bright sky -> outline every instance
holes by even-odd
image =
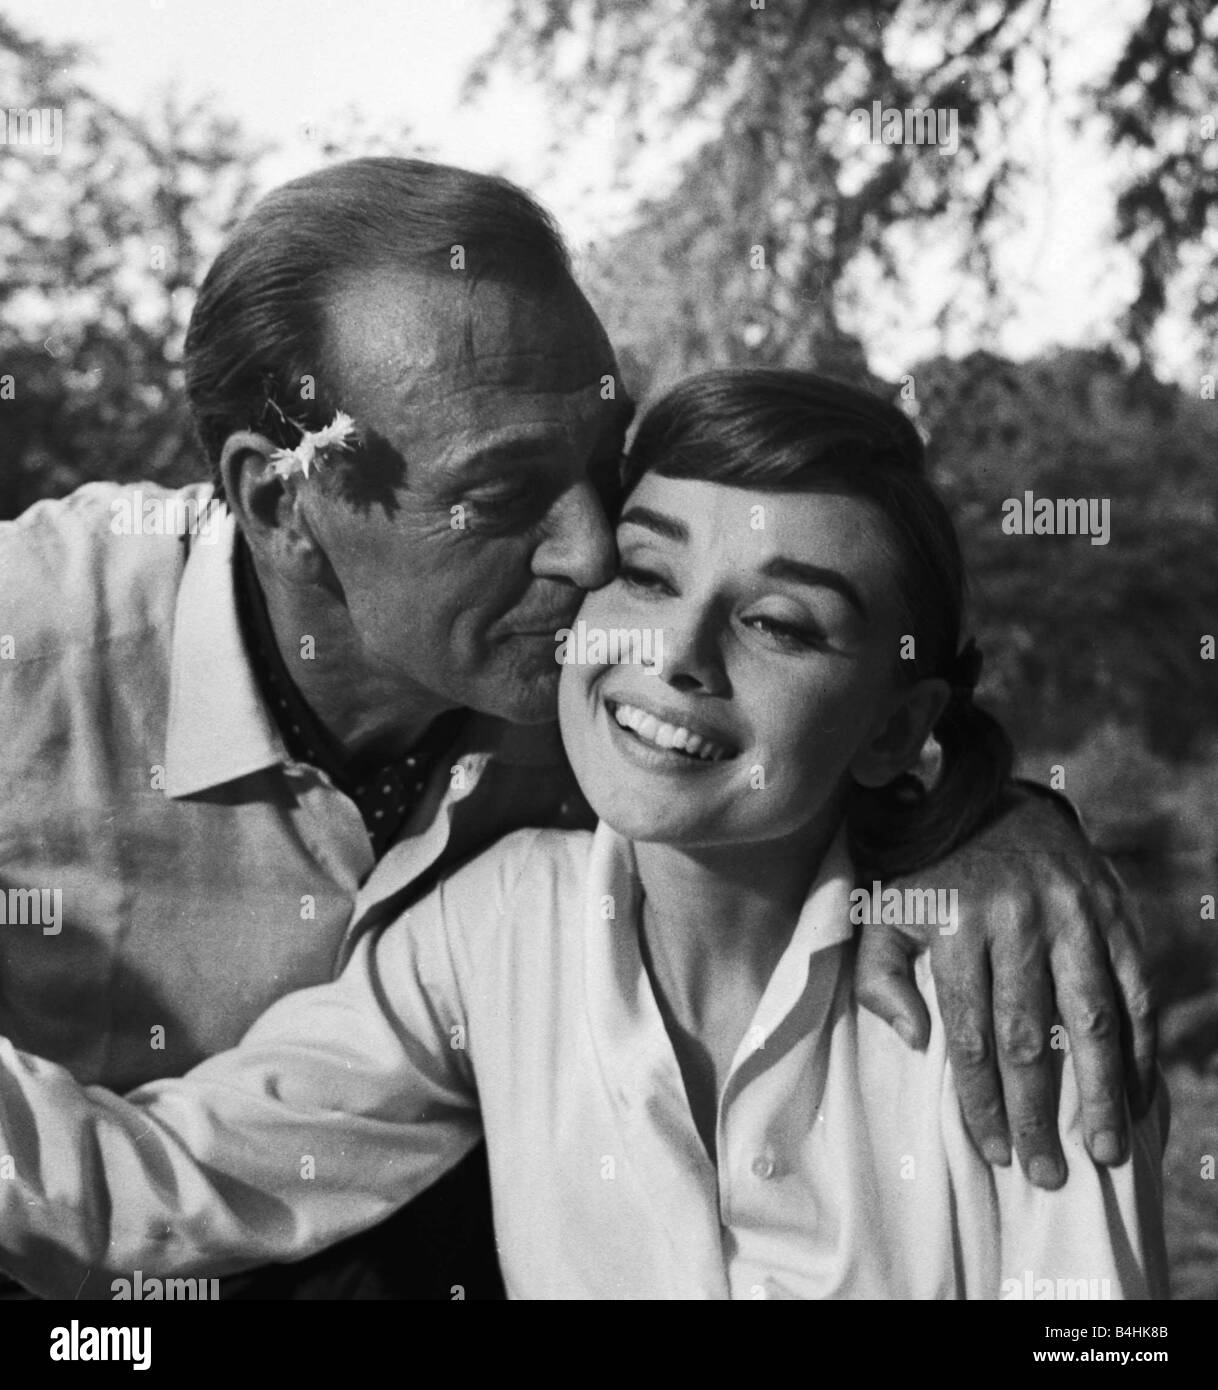
[[[210,95],[255,136],[280,147],[265,166],[268,187],[317,163],[309,132],[323,130],[355,106],[376,126],[405,122],[442,159],[472,167],[499,170],[520,181],[554,210],[575,245],[611,234],[628,214],[629,203],[609,189],[608,160],[597,160],[595,144],[556,172],[546,154],[553,127],[541,91],[520,77],[498,80],[474,109],[460,106],[457,93],[468,66],[496,32],[504,0],[218,0],[6,0],[5,11],[18,27],[42,38],[79,41],[94,54],[82,75],[110,101],[137,111],[169,85],[184,98]],[[1038,172],[1023,204],[1028,229],[1010,240],[1002,273],[1018,304],[991,346],[1020,358],[1051,344],[1101,342],[1132,283],[1132,266],[1103,247],[1112,166],[1096,135],[1078,137],[1067,128],[1064,110],[1034,112],[1019,144]],[[961,353],[979,345],[966,334],[944,341],[930,320],[937,301],[956,290],[941,260],[927,256],[919,266],[917,286],[906,303],[864,294],[859,323],[877,369],[893,376],[918,357],[942,349]],[[1141,0],[1072,0],[1055,11],[1066,49],[1058,74],[1063,90],[1108,63]],[[1164,334],[1163,368],[1175,376],[1195,371],[1180,333]],[[671,149],[650,149],[646,182],[662,182],[673,170]],[[587,196],[598,166],[605,167],[605,187]]]

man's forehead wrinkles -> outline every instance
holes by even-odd
[[[447,385],[471,386],[483,383],[498,384],[536,368],[561,367],[558,379],[565,382],[577,379],[582,383],[600,385],[602,376],[616,377],[616,366],[605,355],[591,351],[557,351],[549,348],[535,349],[514,348],[498,352],[480,352],[473,356],[434,359],[425,365],[412,363],[405,366],[402,383],[406,388],[441,383]]]
[[[569,422],[565,417],[551,414],[544,415],[538,414],[516,424],[483,426],[472,420],[466,428],[449,431],[443,451],[445,455],[459,455],[468,456],[476,452],[507,451],[518,448],[555,449],[568,441],[571,433]]]
[[[532,452],[539,458],[556,456],[567,450],[583,454],[595,448],[600,436],[571,395],[560,401],[549,395],[545,401],[545,410],[513,421],[486,421],[473,414],[464,425],[436,432],[440,446],[437,458],[442,467],[458,469],[482,456],[525,456]]]
[[[542,405],[546,410],[568,416],[579,413],[589,421],[608,413],[616,403],[604,401],[605,412],[596,408],[601,404],[601,375],[590,377],[577,371],[547,372],[540,377],[533,373],[513,374],[480,373],[470,376],[436,373],[425,379],[416,378],[401,383],[395,394],[399,408],[413,412],[437,404],[459,416],[474,412],[486,411],[504,415],[503,423],[525,423],[534,417],[526,414],[532,405]]]

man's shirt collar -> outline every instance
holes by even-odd
[[[186,797],[286,762],[289,755],[262,697],[241,628],[236,589],[236,522],[227,509],[219,518],[211,540],[192,539],[176,605],[172,643],[166,757],[166,792],[171,797]],[[491,759],[507,767],[560,767],[565,760],[556,721],[534,726],[513,725],[497,717],[475,713],[458,738],[458,750],[467,761],[471,787]]]
[[[231,512],[222,513],[210,540],[192,539],[176,605],[172,641],[168,722],[166,741],[166,793],[171,797],[186,797],[284,762],[287,754],[274,723],[263,703],[245,645],[238,613],[234,559],[237,528]]]

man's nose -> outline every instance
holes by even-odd
[[[569,489],[555,502],[546,519],[545,535],[533,556],[533,571],[538,576],[564,579],[585,590],[597,589],[609,582],[615,571],[616,553],[613,535],[597,492],[588,481],[581,481]]]

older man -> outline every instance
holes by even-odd
[[[121,1088],[177,1072],[232,1044],[276,997],[333,976],[353,941],[498,836],[524,825],[584,825],[587,815],[555,737],[555,636],[615,565],[609,520],[630,409],[603,328],[574,282],[558,233],[527,196],[506,182],[419,161],[374,158],[343,164],[284,186],[260,203],[222,251],[201,289],[186,344],[189,397],[226,509],[212,510],[208,484],[176,493],[98,485],[32,508],[0,533],[0,778],[0,888],[39,908],[0,933],[0,1031],[86,1080]],[[1127,1146],[1119,1032],[1124,1011],[1132,1017],[1132,1091],[1144,1090],[1154,1047],[1130,933],[1103,867],[1052,804],[1013,794],[1011,812],[935,875],[962,888],[963,929],[934,943],[936,979],[969,1127],[991,1162],[1009,1162],[1009,1133],[1033,1181],[1051,1188],[1063,1179],[1047,1050],[1055,1000],[1071,1036],[1094,1158],[1119,1163]],[[493,1293],[478,1172],[468,1170],[369,1240],[246,1292]],[[896,933],[871,929],[859,974],[868,1003],[916,1042],[925,1023]],[[360,424],[360,445],[293,469],[289,452],[342,408]]]

